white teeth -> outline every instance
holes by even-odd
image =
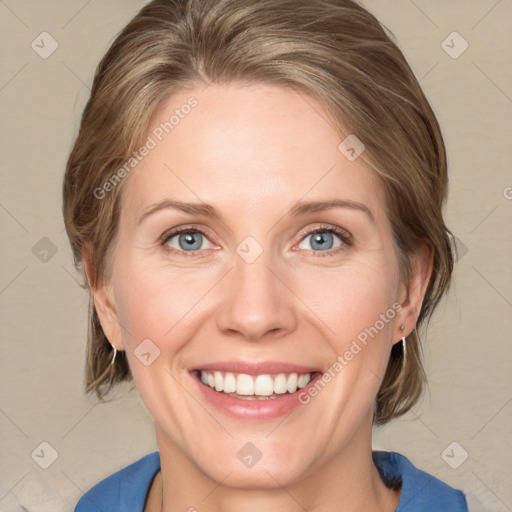
[[[232,373],[227,373],[224,377],[224,383],[223,390],[225,393],[229,393],[236,392],[237,387],[236,383],[236,379]],[[205,372],[200,372],[203,373]]]
[[[309,374],[304,374],[306,375],[300,375],[298,378],[298,388],[302,388],[306,386],[309,382],[311,378]]]
[[[242,395],[254,395],[254,382],[253,378],[249,375],[245,374],[239,374],[237,377],[236,386],[236,390],[237,394]]]
[[[270,375],[258,375],[255,381],[254,390],[254,394],[264,396],[268,396],[273,394],[274,390],[273,391],[274,384],[272,379]]]
[[[293,373],[288,376],[287,383],[287,388],[289,393],[292,393],[296,391],[298,382],[298,377],[297,373]]]
[[[215,371],[214,374],[214,382],[216,391],[223,391],[224,383],[221,372]]]
[[[281,373],[281,374],[277,375],[274,380],[274,392],[277,394],[282,394],[287,392],[288,391],[287,384],[287,379],[286,375]]]
[[[269,374],[264,374],[256,376],[245,374],[234,374],[229,372],[211,371],[200,371],[200,378],[202,383],[219,392],[223,392],[227,394],[234,393],[243,396],[269,396],[276,394],[293,393],[307,385],[311,380],[312,376],[310,373],[297,375],[297,373],[286,374],[282,373],[278,374],[273,377]]]

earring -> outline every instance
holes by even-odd
[[[111,368],[114,364],[117,353],[117,351],[116,347],[113,347],[114,351],[112,359],[110,364]]]
[[[406,338],[407,337],[403,336],[400,341],[402,342],[402,347],[403,355],[401,369],[399,378],[400,378],[406,366],[407,360],[407,355]],[[399,328],[402,332],[405,328],[405,324],[401,324]]]

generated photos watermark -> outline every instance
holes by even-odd
[[[373,339],[391,320],[395,318],[396,314],[402,310],[402,305],[396,301],[385,313],[381,314],[372,326],[366,328],[358,334],[356,338],[352,340],[349,348],[342,354],[340,354],[326,372],[316,381],[314,385],[300,392],[298,398],[301,404],[306,405],[325,388],[327,384],[333,380],[361,351],[368,343],[369,339]]]
[[[124,165],[115,171],[101,186],[96,188],[93,193],[96,198],[101,200],[119,184],[154,148],[158,146],[158,143],[186,118],[198,104],[197,98],[191,97],[183,104],[174,110],[174,114],[166,121],[161,123],[153,129],[143,145],[137,150],[125,161]]]

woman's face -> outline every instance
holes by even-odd
[[[386,367],[392,343],[402,338],[398,326],[405,321],[407,290],[400,281],[391,228],[377,180],[354,152],[339,149],[341,141],[321,106],[311,98],[278,86],[212,85],[170,95],[154,113],[148,133],[147,150],[126,179],[110,282],[96,293],[96,302],[105,332],[116,348],[125,350],[138,391],[155,420],[160,449],[178,454],[203,474],[232,486],[284,486],[370,443],[373,403]],[[415,326],[407,324],[406,335]]]

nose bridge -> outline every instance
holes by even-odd
[[[263,337],[268,332],[286,331],[294,328],[295,320],[292,298],[289,291],[275,274],[273,270],[271,251],[259,250],[260,254],[256,255],[256,247],[250,239],[239,245],[233,259],[233,268],[222,290],[223,295],[217,317],[218,326],[220,330],[231,333],[238,332],[240,336],[252,340],[256,340]]]

